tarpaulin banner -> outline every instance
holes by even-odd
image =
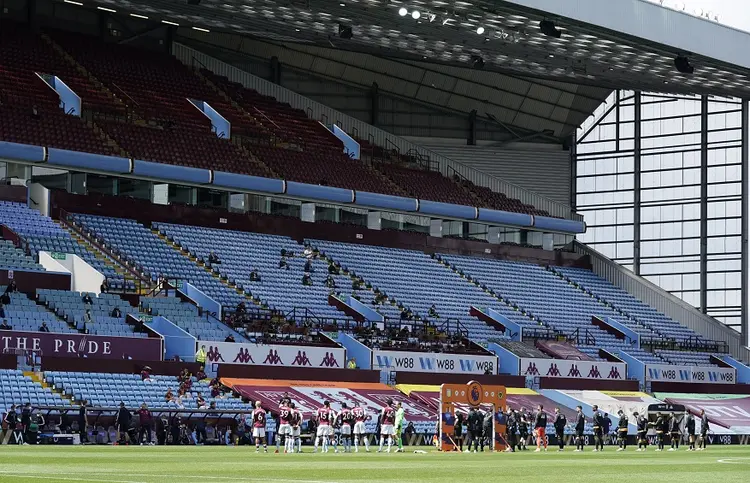
[[[736,369],[732,368],[709,367],[666,365],[646,364],[646,380],[651,381],[677,382],[698,383],[727,384],[732,384],[736,383]]]
[[[326,401],[330,401],[332,409],[340,411],[342,403],[346,403],[350,409],[357,403],[370,418],[367,422],[368,430],[374,431],[378,415],[389,399],[396,403],[401,402],[405,412],[406,421],[414,422],[417,432],[435,433],[436,411],[383,384],[375,383],[356,383],[342,382],[332,383],[321,381],[283,381],[248,379],[222,378],[222,382],[249,399],[259,401],[268,409],[275,411],[282,397],[290,397],[307,420]]]
[[[395,351],[373,350],[373,369],[387,369],[408,372],[451,373],[476,374],[497,374],[497,356],[417,352]]]
[[[520,361],[520,374],[526,376],[533,376],[567,378],[611,380],[625,380],[627,373],[626,364],[622,363],[613,363],[594,361],[562,360],[555,359],[523,358]]]
[[[92,335],[69,333],[21,332],[16,331],[8,332],[2,331],[0,335],[0,353],[15,353],[25,351],[32,351],[43,356],[58,357],[82,357],[94,359],[129,359],[145,361],[162,361],[162,338],[138,338]]]
[[[217,363],[251,365],[284,366],[326,368],[345,368],[345,349],[333,347],[302,346],[290,345],[272,345],[245,343],[221,342],[208,342],[200,342],[199,345],[205,346],[207,354],[206,359],[207,363]]]

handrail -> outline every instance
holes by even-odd
[[[137,106],[140,107],[139,103],[134,99],[125,91],[116,84],[117,83],[112,82],[112,85],[119,91],[123,94],[133,103]]]
[[[726,343],[731,354],[739,360],[750,360],[750,351],[746,346],[739,333],[709,316],[701,313],[694,307],[675,296],[665,291],[651,282],[636,275],[631,271],[614,262],[594,249],[575,240],[572,245],[576,253],[589,256],[592,264],[592,271],[601,277],[622,288],[639,300],[672,319],[712,340],[722,341]]]
[[[341,120],[340,128],[348,133],[354,132],[355,127],[362,134],[372,135],[375,144],[385,149],[391,144],[397,147],[399,153],[405,153],[412,149],[435,162],[445,176],[449,175],[448,167],[452,167],[476,185],[486,187],[548,212],[552,216],[580,220],[584,218],[574,212],[571,206],[551,199],[510,182],[459,162],[357,119],[334,110],[329,107],[256,76],[178,42],[173,42],[172,53],[185,64],[189,65],[193,57],[200,57],[215,72],[225,75],[230,79],[265,95],[273,96],[280,102],[285,102],[296,108],[304,110],[311,108],[319,120],[332,118]]]
[[[90,236],[76,223],[69,220],[72,215],[60,207],[60,222],[72,229],[89,242],[90,244],[115,261],[122,267],[129,271],[136,279],[150,287],[150,280],[135,270],[130,264],[126,263],[114,252],[101,243],[94,237]]]

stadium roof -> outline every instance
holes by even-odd
[[[637,89],[646,91],[750,98],[750,57],[746,55],[750,34],[645,0],[249,0],[201,0],[199,5],[188,5],[187,0],[98,0],[93,2],[116,10],[148,16],[150,20],[175,22],[182,27],[195,26],[259,39],[348,66],[362,67],[369,55],[392,62],[371,67],[376,74],[396,74],[415,69],[432,77],[431,81],[418,83],[422,89],[420,101],[444,106],[453,101],[455,110],[466,112],[476,109],[505,124],[532,131],[548,130],[561,137],[572,133],[604,100],[612,89]],[[676,56],[686,56],[696,72],[682,75],[674,66]],[[559,39],[542,33],[539,22],[549,20],[563,33]],[[362,71],[359,79],[341,79],[364,85],[373,83]],[[352,38],[342,38],[341,28],[352,27]],[[295,67],[294,62],[275,53],[283,61]]]

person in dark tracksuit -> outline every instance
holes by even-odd
[[[488,451],[492,450],[494,446],[493,441],[494,430],[493,426],[494,424],[493,415],[493,411],[487,411],[484,416],[482,424],[482,436],[481,451],[485,451],[483,450],[486,443],[488,447]]]
[[[619,421],[618,419],[617,435],[618,445],[619,447],[617,451],[625,451],[627,447],[628,425],[628,416],[621,410],[618,411]]]
[[[682,421],[680,417],[679,419],[676,414],[673,414],[670,423],[671,447],[669,451],[678,451],[680,442],[682,438],[682,432],[680,426]]]
[[[603,417],[603,423],[602,428],[603,434],[602,447],[609,439],[611,426],[612,422],[608,414],[604,412]]]
[[[582,452],[584,449],[584,440],[585,420],[585,416],[583,413],[582,408],[580,405],[576,407],[577,413],[575,425],[575,438],[576,448],[575,452]]]
[[[604,423],[604,419],[596,404],[592,408],[593,410],[593,428],[594,434],[595,448],[594,452],[603,451],[604,447],[603,432]]]
[[[529,431],[529,424],[530,420],[528,415],[523,408],[522,408],[518,415],[519,434],[518,447],[519,450],[526,450],[528,441]]]
[[[558,451],[563,451],[565,444],[565,437],[564,432],[567,425],[567,419],[565,415],[561,413],[559,408],[555,407],[555,417],[554,426],[559,448]]]
[[[695,451],[695,443],[696,439],[695,428],[696,428],[695,419],[692,413],[691,413],[686,408],[685,419],[685,427],[688,437],[689,446],[688,451]]]
[[[506,452],[515,452],[516,440],[516,433],[518,429],[518,418],[517,414],[513,408],[509,408],[507,413],[506,426],[506,439],[507,445]]]
[[[657,413],[656,421],[655,421],[654,425],[656,432],[657,438],[657,442],[658,448],[654,451],[663,451],[665,442],[665,434],[668,430],[668,421],[666,417],[660,413]]]
[[[648,441],[647,437],[648,427],[648,420],[645,416],[641,415],[637,412],[634,412],[633,415],[636,420],[637,428],[637,435],[638,449],[635,451],[641,452],[647,450]]]
[[[707,440],[707,434],[710,428],[709,423],[709,419],[703,408],[700,413],[701,419],[701,428],[699,446],[698,450],[701,451],[706,450]]]
[[[465,417],[463,413],[457,413],[454,424],[454,444],[459,446],[459,451],[463,451],[464,433],[464,427]]]
[[[483,418],[482,414],[473,407],[470,411],[468,418],[468,434],[469,438],[468,443],[467,452],[471,452],[472,444],[474,442],[474,452],[478,451],[482,434]]]
[[[542,405],[538,405],[537,412],[534,421],[534,433],[536,440],[537,444],[537,448],[534,452],[540,452],[543,445],[545,451],[547,451],[548,444],[546,434],[547,419],[547,415],[544,411]]]

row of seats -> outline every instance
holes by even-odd
[[[169,164],[263,176],[275,175],[290,180],[401,196],[406,195],[443,202],[483,206],[542,214],[517,200],[488,196],[480,188],[455,182],[437,172],[388,164],[375,169],[364,162],[350,159],[343,151],[343,144],[326,128],[302,111],[246,88],[204,69],[198,75],[169,54],[100,41],[89,36],[51,29],[45,38],[22,26],[6,22],[3,26],[2,48],[0,58],[0,140],[109,155],[122,155]],[[65,114],[68,110],[38,75],[59,77],[81,96],[84,114],[92,113],[95,124],[80,117]],[[218,138],[209,121],[191,104],[190,99],[207,102],[231,123],[235,138],[231,141]],[[56,50],[52,43],[59,45],[68,56]]]
[[[111,285],[118,286],[133,285],[132,280],[127,283],[122,276],[117,273],[112,264],[113,262],[110,258],[110,264],[99,258],[73,238],[70,233],[48,217],[22,203],[5,201],[0,201],[0,223],[6,225],[23,238],[32,254],[37,255],[39,251],[56,252],[77,255],[102,274],[110,281]],[[35,271],[45,271],[40,265],[29,263],[27,259],[21,259],[18,266],[12,268]]]
[[[207,260],[212,250],[222,263],[213,265],[214,270],[272,309],[288,313],[295,309],[307,309],[318,317],[329,318],[347,318],[328,304],[327,299],[332,290],[325,286],[324,282],[328,274],[327,265],[323,260],[312,260],[312,286],[303,286],[302,281],[306,259],[302,255],[304,247],[288,237],[162,223],[154,224],[159,231],[198,258]],[[335,277],[336,284],[343,289],[351,289],[351,280],[346,277]],[[278,268],[282,250],[297,256],[284,258],[289,269]],[[261,281],[251,281],[250,277],[253,270],[257,271]]]
[[[46,289],[38,289],[37,294],[38,300],[59,316],[78,328],[85,329],[90,333],[96,335],[129,336],[142,337],[147,334],[134,333],[133,327],[126,323],[127,314],[137,314],[138,310],[115,294],[102,293],[98,295],[92,293],[88,294],[91,300],[91,304],[84,302],[83,293],[69,291]],[[115,308],[119,309],[121,315],[113,318],[112,313]],[[86,321],[86,312],[90,313],[90,321]]]
[[[28,401],[35,405],[56,406],[68,406],[70,403],[59,394],[43,387],[21,371],[16,369],[0,369],[0,408],[0,412],[6,411],[13,405],[25,405]]]
[[[46,382],[56,390],[68,395],[78,402],[85,400],[92,406],[117,407],[122,401],[128,408],[135,408],[145,403],[152,408],[177,408],[176,402],[167,402],[165,398],[168,389],[172,389],[173,394],[176,399],[180,385],[175,376],[152,375],[149,380],[143,380],[139,374],[124,374],[47,371],[44,376]],[[193,378],[191,390],[182,397],[182,403],[185,409],[198,409],[195,401],[199,392],[209,405],[213,400],[219,409],[242,410],[251,410],[251,405],[243,403],[241,399],[232,397],[222,398],[211,398],[211,389],[206,381],[198,381]]]
[[[198,308],[190,303],[184,302],[175,297],[142,297],[141,302],[143,309],[149,311],[151,314],[163,316],[176,325],[200,340],[209,340],[220,341],[224,340],[231,335],[235,336],[235,333],[219,322],[214,320],[210,320],[205,316],[201,317],[198,312]]]
[[[71,333],[76,331],[73,327],[58,318],[42,306],[37,304],[22,293],[17,292],[13,293],[9,293],[10,303],[3,306],[2,310],[5,314],[5,318],[13,330],[20,331],[37,332],[44,323],[50,332],[63,333]],[[0,286],[0,293],[4,293],[6,288],[5,286]]]
[[[435,259],[420,251],[397,249],[311,239],[307,241],[324,255],[341,264],[344,268],[360,277],[395,301],[411,311],[414,315],[430,321],[439,328],[449,320],[458,321],[461,327],[467,330],[471,338],[482,340],[508,338],[503,334],[468,314],[471,305],[496,309],[512,320],[522,325],[539,327],[534,321],[513,310],[482,289],[468,282],[459,275],[449,270]],[[439,317],[429,317],[429,310],[433,303]]]

